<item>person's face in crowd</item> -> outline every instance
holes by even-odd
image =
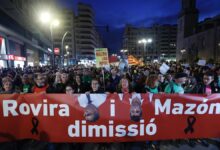
[[[159,82],[157,78],[154,82],[154,87],[158,87],[159,86]]]
[[[8,81],[7,81],[3,83],[3,87],[5,91],[9,91],[12,90],[12,82]]]
[[[92,80],[91,85],[93,91],[97,91],[99,88],[99,84],[97,80]]]
[[[168,74],[167,77],[167,79],[169,82],[173,80],[173,78],[171,74]]]
[[[80,76],[77,75],[75,79],[76,79],[76,82],[80,83],[81,81]]]
[[[68,80],[68,74],[64,73],[62,74],[61,75],[61,81],[62,83],[66,83]]]
[[[61,75],[58,71],[56,74],[56,81],[57,83],[61,83],[62,82],[61,79]]]
[[[28,76],[23,76],[22,79],[22,83],[24,84],[28,84],[29,80],[28,81]]]
[[[67,86],[65,92],[66,90],[66,94],[71,95],[74,93],[74,89],[70,86]]]
[[[128,84],[129,84],[127,79],[122,79],[121,83],[122,89],[125,89],[129,87]]]
[[[30,83],[34,82],[33,81],[33,77],[34,78],[33,74],[29,74],[28,77],[29,84]]]
[[[38,87],[42,87],[46,85],[46,80],[44,75],[40,74],[37,76],[36,83]]]
[[[210,85],[214,79],[212,76],[210,76],[204,75],[203,79],[203,83],[206,85]]]
[[[117,73],[116,69],[112,69],[111,72],[111,73],[114,77]]]
[[[175,82],[180,85],[182,85],[186,83],[187,78],[186,77],[182,77],[182,78],[175,79]]]
[[[161,74],[159,74],[158,77],[159,82],[163,83],[165,79],[163,75]]]
[[[90,105],[86,105],[88,106],[86,107],[84,112],[84,116],[87,121],[93,122],[97,120],[99,115],[98,109],[92,104],[88,104]]]

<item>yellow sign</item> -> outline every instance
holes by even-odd
[[[106,48],[95,48],[96,62],[96,67],[104,67],[105,65],[109,65],[108,53],[108,49]]]

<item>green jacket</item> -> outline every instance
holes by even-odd
[[[165,93],[169,93],[167,94],[172,93],[184,94],[184,90],[182,86],[178,84],[177,84],[173,81],[169,83],[165,88]]]

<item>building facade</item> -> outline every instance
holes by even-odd
[[[123,49],[127,49],[129,54],[133,55],[137,57],[143,57],[148,60],[159,60],[163,59],[168,60],[175,60],[176,56],[176,44],[177,26],[175,25],[154,25],[151,27],[134,27],[130,25],[126,25],[123,38]],[[152,39],[152,43],[146,43],[146,46],[142,43],[138,43],[138,41],[143,39]]]
[[[94,49],[96,48],[103,47],[102,40],[99,34],[96,30],[95,23],[95,15],[93,10],[91,6],[86,4],[80,3],[78,5],[78,11],[77,9],[78,14],[75,19],[75,32],[76,50],[77,60],[83,59],[87,59],[94,60],[95,58],[95,54]]]
[[[180,14],[178,20],[178,26],[177,47],[177,52],[176,50],[177,60],[180,61],[187,62],[191,63],[198,59],[204,59],[207,61],[211,60],[216,62],[220,62],[220,15],[212,18],[208,18],[201,22],[198,21],[199,16],[199,12],[197,8],[196,7],[196,0],[182,0],[182,5]]]
[[[0,11],[0,49],[1,47],[0,67],[22,67],[28,65],[32,66],[42,64],[50,64],[50,60],[51,54],[48,50],[52,47],[50,47],[51,43],[46,32],[40,29],[36,18],[37,16],[37,9],[39,11],[36,4],[42,4],[41,0],[32,1],[30,0],[22,1],[24,0],[1,0]],[[51,0],[48,5],[50,6],[54,2]]]

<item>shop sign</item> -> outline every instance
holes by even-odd
[[[26,58],[25,57],[15,56],[14,55],[14,60],[19,61],[26,61]]]
[[[60,51],[60,49],[58,48],[54,48],[54,53],[57,55],[59,55]]]

